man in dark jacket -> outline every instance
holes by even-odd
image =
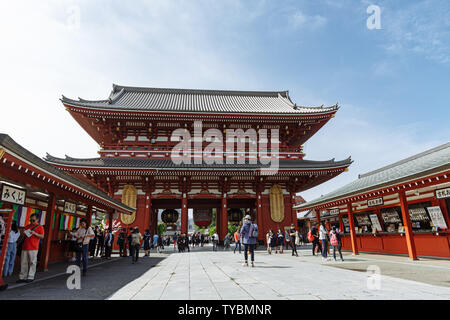
[[[245,261],[243,265],[248,267],[248,253],[252,254],[251,255],[251,266],[254,267],[254,253],[255,247],[257,240],[257,235],[258,229],[257,225],[252,223],[250,214],[244,217],[244,223],[240,231],[244,246],[244,255]]]

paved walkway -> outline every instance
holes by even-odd
[[[362,254],[354,257],[349,253],[344,254],[345,262],[328,262],[322,263],[321,258],[312,256],[309,247],[299,251],[301,257],[292,257],[290,253],[268,255],[265,251],[257,251],[255,268],[242,267],[243,256],[231,251],[212,252],[210,247],[196,248],[189,253],[173,253],[173,247],[160,254],[152,253],[152,258],[141,258],[138,264],[131,264],[131,258],[119,258],[103,264],[92,265],[86,277],[82,277],[82,290],[68,290],[66,284],[68,274],[54,274],[53,278],[0,292],[0,300],[13,299],[120,299],[152,300],[156,299],[195,300],[227,299],[240,300],[266,299],[270,300],[311,299],[317,300],[326,299],[450,299],[450,261],[425,259],[415,262],[403,257]],[[367,272],[367,267],[378,268],[381,272],[379,287],[373,274]]]
[[[417,268],[423,272],[439,273],[444,277],[449,277],[450,261],[429,262],[411,263],[407,258],[366,255],[355,257],[348,253],[344,255],[345,262],[321,262],[321,258],[312,256],[309,250],[301,250],[301,257],[292,257],[290,253],[268,255],[266,252],[257,252],[255,268],[242,267],[242,255],[221,251],[215,253],[205,252],[172,255],[150,270],[109,297],[111,299],[174,299],[178,300],[217,299],[289,299],[427,299],[450,299],[450,288],[383,275],[383,269],[390,270],[398,264],[407,270]],[[380,284],[378,289],[373,273],[361,272],[347,270],[345,266],[354,266],[362,263],[373,268],[378,264],[377,259],[390,261],[387,267],[381,267]]]

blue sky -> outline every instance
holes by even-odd
[[[251,90],[289,90],[292,99],[299,105],[329,105],[339,102],[341,108],[335,117],[305,144],[306,158],[316,160],[343,159],[351,155],[354,162],[348,172],[329,182],[302,194],[309,201],[355,179],[358,175],[449,141],[450,68],[450,4],[447,0],[397,1],[263,0],[115,1],[17,1],[0,3],[0,42],[1,131],[10,134],[14,139],[39,156],[48,152],[56,156],[97,157],[98,147],[70,116],[58,100],[62,94],[72,98],[101,99],[108,97],[112,83],[140,86]],[[366,27],[367,7],[372,4],[381,7],[381,30],[370,30]]]

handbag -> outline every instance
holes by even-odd
[[[83,244],[87,234],[88,230],[88,227],[85,232],[85,234],[82,241],[81,242],[77,242],[74,247],[74,251],[77,252],[82,252],[83,250],[83,245],[85,244]]]

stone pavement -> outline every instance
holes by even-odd
[[[403,257],[390,257],[371,255],[363,255],[355,257],[348,253],[344,255],[345,262],[322,262],[321,257],[313,257],[309,249],[300,250],[300,257],[292,257],[288,250],[283,254],[274,254],[270,255],[263,251],[257,251],[255,268],[242,266],[243,257],[230,251],[185,253],[172,255],[134,281],[128,284],[110,296],[109,299],[133,299],[142,300],[165,299],[188,300],[223,299],[243,300],[264,299],[312,299],[316,300],[333,299],[450,299],[450,288],[383,275],[384,269],[388,270],[399,263],[405,272],[411,269],[419,268],[420,272],[440,273],[444,277],[448,276],[450,269],[450,261],[440,261],[441,265],[437,267],[435,261],[416,264]],[[387,268],[381,266],[380,285],[376,285],[376,277],[371,273],[348,270],[344,266],[364,264],[365,268],[377,265],[377,259],[390,261],[391,266]]]
[[[189,300],[208,300],[223,299],[242,300],[265,299],[269,300],[342,299],[450,299],[450,260],[441,260],[423,259],[414,262],[404,257],[367,254],[353,256],[349,253],[344,253],[345,262],[322,262],[321,258],[312,256],[310,247],[305,246],[303,250],[299,250],[300,257],[292,257],[289,250],[282,254],[268,255],[264,250],[256,252],[254,268],[242,266],[244,256],[227,251],[212,252],[211,247],[191,249],[191,253],[174,253],[173,248],[167,248],[162,254],[152,253],[150,258],[141,258],[138,264],[131,264],[131,258],[119,258],[104,264],[92,265],[86,277],[82,278],[82,290],[68,290],[66,284],[68,274],[56,275],[49,279],[0,292],[0,300],[15,299],[113,299],[154,300],[158,299]],[[381,272],[379,289],[377,285],[376,276],[366,271],[368,267],[378,266]]]

